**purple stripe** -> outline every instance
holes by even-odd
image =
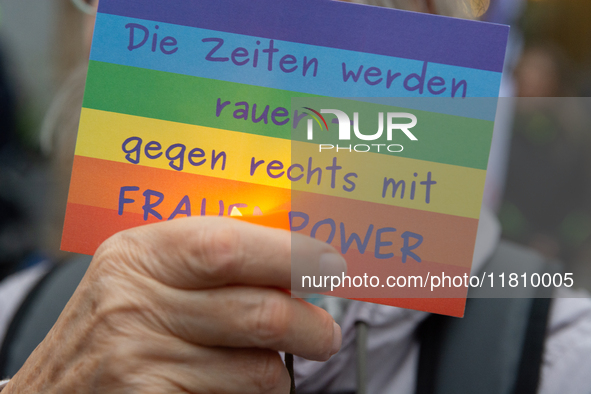
[[[502,72],[509,27],[394,10],[386,10],[335,1],[317,0],[100,0],[99,12],[168,23],[301,43],[418,60],[498,72]]]

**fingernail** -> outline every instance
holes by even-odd
[[[334,253],[325,253],[320,256],[319,262],[319,271],[320,275],[327,276],[339,276],[347,271],[347,267],[345,259],[341,255]]]
[[[333,322],[333,339],[331,351],[331,355],[335,354],[340,350],[342,342],[342,334],[340,326],[335,322]]]

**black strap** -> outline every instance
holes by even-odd
[[[540,298],[533,301],[528,327],[518,372],[518,376],[514,390],[514,394],[536,394],[538,390],[541,366],[542,362],[549,312],[552,299],[548,298]]]
[[[11,322],[8,329],[0,351],[0,376],[13,376],[22,366],[30,354],[43,339],[57,320],[60,314],[78,285],[90,263],[92,257],[81,255],[70,255],[67,262],[57,265],[36,284],[22,303]]]
[[[536,394],[538,387],[552,293],[547,289],[529,289],[529,296],[539,298],[472,298],[467,300],[465,317],[461,319],[431,314],[416,331],[421,344],[415,394],[457,394],[477,392],[481,394]],[[529,273],[556,272],[556,266],[523,248],[502,242],[495,255],[487,265],[491,272],[504,272],[507,266],[514,270],[526,267]]]
[[[529,300],[531,305],[527,327],[523,334],[524,338],[516,374],[516,380],[513,386],[512,394],[536,394],[539,386],[539,380],[545,340],[547,323],[552,299],[546,298]],[[423,322],[417,332],[421,346],[419,356],[419,364],[416,383],[416,394],[435,394],[448,391],[440,387],[441,382],[438,376],[445,341],[449,332],[457,322],[455,318],[437,315],[432,315]],[[463,394],[456,386],[454,393]],[[486,332],[481,332],[483,340],[486,340]],[[484,374],[495,372],[487,371],[480,371]],[[497,300],[488,300],[489,304]],[[492,331],[496,327],[491,327]]]
[[[12,319],[8,327],[2,343],[0,347],[0,378],[8,376],[7,366],[10,346],[13,342],[16,335],[33,303],[34,303],[45,283],[49,280],[56,270],[56,266],[54,264],[49,270],[33,287],[24,299]]]
[[[449,317],[438,315],[431,315],[425,319],[418,329],[417,333],[420,344],[419,363],[417,374],[416,387],[415,394],[434,394],[436,391],[436,378],[439,365],[444,335],[446,331],[446,324]]]

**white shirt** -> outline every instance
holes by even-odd
[[[367,344],[368,393],[414,394],[419,351],[419,344],[413,336],[417,327],[429,313],[355,301],[341,302],[335,299],[327,308],[342,326],[343,342],[340,352],[324,363],[295,358],[296,380],[298,387],[306,391],[329,390],[355,391],[356,385],[356,373],[355,322],[361,320],[368,324],[370,332]],[[568,298],[582,295],[563,289],[558,289],[551,309],[541,377],[540,394],[566,393],[571,394],[591,394],[591,301],[584,293],[582,298]],[[4,337],[6,329],[18,307],[30,290],[46,271],[47,266],[40,265],[16,274],[0,283],[0,338]],[[491,213],[483,211],[479,225],[472,271],[477,273],[494,251],[500,239],[500,225]]]
[[[25,298],[31,290],[47,272],[49,268],[49,264],[42,262],[30,268],[18,272],[4,279],[0,284],[0,344],[2,343],[9,325],[14,315]]]
[[[419,355],[419,344],[415,337],[417,326],[427,317],[428,313],[374,304],[352,301],[343,310],[338,310],[338,305],[329,302],[327,310],[335,316],[341,314],[340,322],[343,334],[343,343],[340,352],[325,363],[310,361],[295,357],[294,363],[297,386],[305,392],[326,391],[356,391],[356,343],[355,322],[361,320],[367,322],[369,332],[367,348],[368,393],[414,394]],[[571,394],[591,394],[591,301],[586,294],[558,288],[550,311],[548,331],[541,373],[540,394],[566,393]],[[472,268],[473,273],[480,270],[497,247],[500,237],[500,225],[491,212],[482,210]]]

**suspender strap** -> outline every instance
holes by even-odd
[[[465,317],[461,319],[434,315],[430,316],[418,330],[421,346],[416,389],[416,394],[460,394],[464,393],[495,394],[535,394],[537,390],[548,316],[551,299],[547,298],[472,298],[467,301]],[[516,245],[503,242],[485,268],[486,272],[497,274],[526,271],[529,275],[536,273],[556,272],[554,265],[547,262],[540,256]],[[533,297],[548,297],[552,294],[546,289],[535,289],[530,286],[518,294]],[[490,289],[482,289],[478,296],[485,297],[491,295]]]
[[[4,377],[15,375],[8,372],[9,355],[11,351],[11,346],[21,327],[21,323],[25,318],[30,307],[38,297],[40,290],[56,270],[56,266],[53,266],[32,288],[24,299],[14,315],[8,327],[2,343],[0,347],[0,376]]]
[[[444,335],[447,329],[446,325],[448,318],[441,315],[431,315],[422,323],[418,330],[418,336],[421,344],[419,356],[419,365],[417,373],[416,389],[415,394],[432,394],[436,393],[436,382],[435,377],[439,368],[440,356]]]
[[[543,357],[543,345],[545,340],[547,324],[551,302],[551,298],[537,298],[533,302],[527,333],[524,344],[518,374],[518,378],[515,385],[514,394],[537,394],[540,375],[540,368]]]
[[[89,265],[92,257],[80,255],[63,264],[55,267],[34,287],[18,310],[9,327],[0,352],[0,376],[13,376],[22,366],[30,354],[45,337],[57,320],[61,312],[73,294]]]

